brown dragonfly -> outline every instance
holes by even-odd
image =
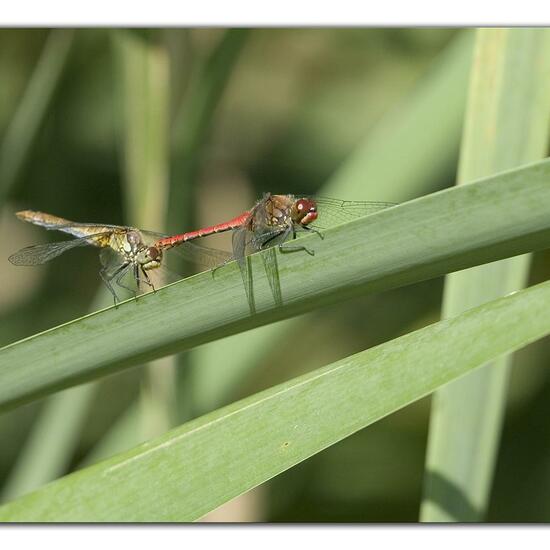
[[[101,265],[100,276],[113,296],[116,307],[118,298],[113,283],[136,294],[142,283],[155,290],[150,274],[163,266],[165,249],[172,248],[164,235],[127,226],[73,222],[57,216],[36,211],[26,210],[16,213],[18,219],[53,230],[58,230],[76,237],[70,240],[36,245],[23,248],[9,257],[10,263],[20,266],[32,266],[43,264],[76,247],[90,245],[101,249],[100,256]],[[222,265],[231,259],[231,254],[198,245],[194,243],[185,243],[177,249],[186,260],[198,263],[206,267],[211,268]],[[124,279],[129,273],[133,276],[136,288],[130,288],[124,283]]]

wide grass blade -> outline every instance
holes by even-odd
[[[543,29],[482,29],[477,32],[475,59],[471,80],[459,171],[459,185],[543,157],[547,150],[550,115],[550,31]],[[502,357],[482,370],[444,388],[434,396],[426,469],[426,486],[421,516],[423,521],[481,521],[485,516],[494,471],[506,401],[507,383],[512,357]],[[519,289],[526,284],[529,267],[530,256],[522,256],[448,275],[444,294],[443,317],[450,317],[472,307]],[[495,200],[507,190],[495,188]]]
[[[0,349],[0,409],[12,407],[48,393],[219,338],[309,311],[324,305],[367,293],[378,292],[492,261],[547,247],[550,236],[550,159],[474,183],[439,192],[326,231],[323,241],[315,235],[304,237],[304,243],[317,251],[306,263],[302,254],[278,254],[284,306],[276,308],[259,253],[251,257],[255,273],[255,295],[258,314],[250,317],[239,270],[234,262],[217,271],[215,277],[210,273],[201,274],[144,296],[66,324]]]
[[[550,333],[550,282],[542,284],[481,306],[448,320],[439,322],[270,389],[195,420],[125,453],[64,478],[0,508],[0,521],[126,521],[193,521],[240,494],[260,484],[346,437],[493,359],[524,346]]]
[[[56,89],[64,68],[73,41],[74,31],[67,29],[51,30],[37,65],[0,146],[0,204],[4,201],[5,197],[16,181],[30,150]]]

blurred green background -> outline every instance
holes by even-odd
[[[42,267],[26,268],[11,266],[6,257],[23,246],[63,238],[18,221],[12,213],[23,208],[40,210],[78,221],[132,224],[155,231],[185,230],[233,217],[266,192],[309,194],[319,191],[344,199],[404,201],[454,184],[470,58],[469,32],[455,29],[391,29],[161,29],[0,30],[0,337],[2,346],[110,304],[99,277],[98,254],[90,249],[75,250]],[[0,482],[5,500],[101,457],[133,445],[169,427],[234,400],[437,320],[441,304],[442,280],[435,280],[336,306],[201,347],[179,358],[111,376],[64,401],[55,397],[0,415]],[[339,443],[207,516],[214,521],[418,521],[430,402],[426,398]],[[549,341],[545,340],[517,353],[488,521],[547,521],[550,511],[550,434],[546,420],[550,411]],[[549,278],[550,254],[536,254],[531,275],[531,283]],[[230,249],[230,236],[221,234],[204,241],[212,247]],[[392,157],[391,167],[382,169],[377,162]],[[176,378],[176,393],[166,390]]]

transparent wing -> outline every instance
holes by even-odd
[[[120,253],[117,252],[110,247],[103,247],[100,252],[100,262],[104,270],[108,273],[116,271],[124,261],[124,260]]]
[[[188,241],[169,249],[168,253],[178,255],[188,262],[197,263],[208,268],[214,268],[234,259],[232,254],[228,252],[200,245],[192,241]],[[166,238],[167,235],[150,231],[140,231],[144,239],[144,242],[150,245],[154,245],[159,239]]]
[[[16,216],[23,221],[46,228],[48,230],[58,230],[72,235],[78,237],[88,236],[100,233],[111,232],[118,231],[116,232],[126,231],[132,228],[114,225],[93,223],[84,223],[74,222],[52,215],[41,212],[27,210],[27,211],[16,212]]]
[[[243,227],[234,231],[232,235],[232,239],[233,255],[236,260],[240,262],[247,254],[247,249],[249,245],[250,241],[250,233],[246,230]]]
[[[277,306],[283,306],[283,301],[275,246],[285,241],[288,235],[288,231],[278,229],[274,231],[265,232],[255,235],[243,228],[233,233],[233,248],[234,254],[239,263],[243,280],[249,303],[251,313],[255,313],[255,305],[253,291],[253,279],[251,267],[246,256],[253,253],[262,250],[266,250],[262,256],[262,260],[274,300]]]
[[[126,233],[135,228],[112,225],[77,223],[70,223],[59,225],[53,225],[31,222],[51,230],[57,230],[74,236],[78,238],[91,236],[99,234]]]
[[[108,233],[100,233],[67,241],[63,241],[54,243],[48,243],[26,247],[11,255],[8,259],[12,264],[22,266],[31,266],[43,264],[57,257],[67,251],[79,246],[94,245],[94,238],[104,236],[110,234]]]
[[[185,260],[195,262],[205,267],[214,268],[234,259],[232,254],[228,252],[199,245],[194,242],[188,241],[173,249],[182,256]]]
[[[38,225],[49,230],[58,230],[62,231],[67,229],[76,228],[82,228],[97,229],[97,232],[122,231],[126,231],[133,228],[126,226],[122,226],[97,223],[87,223],[69,222],[60,224],[44,221],[37,220],[35,221],[25,220],[36,225]]]
[[[275,303],[278,306],[282,306],[283,302],[281,286],[277,260],[276,249],[272,247],[267,249],[262,256],[262,260]]]
[[[241,228],[234,231],[232,236],[233,254],[239,265],[240,270],[251,314],[255,314],[255,302],[253,290],[253,282],[252,271],[250,267],[250,259],[246,257],[250,236],[249,232],[245,228]]]
[[[324,229],[350,221],[354,219],[372,214],[397,205],[394,203],[386,202],[364,201],[346,201],[324,197],[314,197],[318,208],[318,219],[310,225],[317,228]]]

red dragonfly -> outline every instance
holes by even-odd
[[[327,198],[298,197],[294,195],[275,195],[268,193],[250,209],[228,221],[197,230],[161,239],[156,244],[162,247],[173,247],[197,238],[231,230],[233,231],[233,259],[238,260],[250,303],[252,291],[245,255],[276,245],[283,252],[303,251],[314,256],[314,251],[308,247],[285,243],[290,238],[295,239],[298,232],[312,232],[323,238],[319,229],[324,229],[395,206],[395,202],[345,201]],[[272,254],[263,259],[272,289],[277,303],[281,303],[279,281],[275,279],[276,257]]]
[[[56,216],[34,211],[27,210],[16,213],[17,217],[24,221],[38,225],[50,230],[58,230],[72,235],[77,238],[71,240],[30,246],[20,250],[9,257],[9,261],[14,265],[31,266],[43,264],[70,250],[79,246],[90,245],[101,249],[100,256],[101,266],[100,275],[113,296],[116,307],[118,297],[111,282],[134,293],[140,289],[140,283],[144,283],[155,290],[150,277],[152,270],[158,270],[164,262],[163,255],[164,250],[171,247],[164,235],[125,226],[73,222]],[[231,259],[231,254],[186,242],[180,250],[185,259],[197,262],[209,268],[222,265]],[[126,286],[122,280],[131,272],[137,289]]]

